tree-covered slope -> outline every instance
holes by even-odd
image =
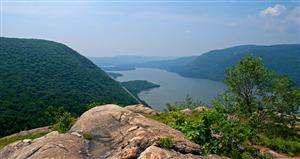
[[[199,78],[205,78],[215,80],[223,80],[225,76],[225,72],[224,69],[236,63],[244,57],[249,55],[254,57],[258,56],[262,57],[264,63],[268,68],[273,70],[277,73],[287,75],[299,84],[300,82],[300,44],[284,44],[282,45],[261,46],[253,45],[246,45],[233,47],[220,50],[214,50],[206,53],[200,56],[193,61],[189,63],[182,67],[178,67],[174,66],[172,70],[184,76],[194,77]]]
[[[102,103],[117,103],[123,105],[133,104],[137,102],[123,89],[121,85],[112,79],[98,67],[86,58],[70,48],[62,44],[50,41],[43,40],[27,39],[5,38],[1,37],[0,46],[0,133],[0,137],[9,134],[23,130],[41,126],[49,124],[49,119],[45,116],[45,112],[48,106],[52,106],[55,108],[62,106],[68,111],[75,115],[78,115],[85,111],[86,105],[93,102]]]

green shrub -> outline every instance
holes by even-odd
[[[252,158],[267,159],[271,157],[261,154],[257,148],[251,147],[251,143],[255,145],[264,145],[277,151],[288,153],[292,155],[299,151],[299,140],[297,135],[291,136],[288,138],[282,139],[277,137],[273,140],[268,139],[261,139],[261,132],[257,129],[261,129],[257,123],[259,122],[258,114],[254,114],[248,118],[237,118],[238,116],[229,117],[223,109],[217,108],[213,108],[205,112],[194,112],[188,115],[184,114],[180,110],[162,113],[159,117],[153,117],[151,118],[164,123],[182,132],[190,140],[201,145],[201,154],[217,154],[227,156],[233,158]]]
[[[62,116],[60,118],[58,122],[52,126],[52,129],[59,131],[57,132],[65,133],[71,128],[75,121],[75,118],[68,112],[64,112]]]
[[[85,133],[83,133],[83,135],[84,139],[88,140],[92,140],[93,137],[91,133],[87,132]]]
[[[168,148],[168,149],[172,147],[173,144],[171,138],[165,137],[167,138],[160,138],[159,145],[160,147],[164,148]]]
[[[166,106],[165,111],[168,112],[178,111],[180,109],[174,104],[167,103]]]

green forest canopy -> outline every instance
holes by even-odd
[[[7,38],[1,37],[0,56],[0,116],[0,137],[27,129],[43,126],[49,124],[49,119],[43,114],[50,105],[56,108],[62,106],[67,111],[71,112],[73,115],[78,116],[86,110],[86,105],[93,102],[102,103],[114,103],[124,105],[134,104],[138,102],[126,92],[119,83],[110,78],[107,74],[89,60],[72,49],[62,44],[50,41],[42,40]]]

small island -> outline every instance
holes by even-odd
[[[108,75],[115,79],[119,77],[124,76],[120,73],[110,72],[107,72]]]
[[[134,67],[136,66],[130,65],[117,65],[115,66],[101,66],[101,69],[105,71],[128,71],[137,69]]]
[[[135,80],[131,81],[121,82],[122,85],[130,91],[130,92],[136,96],[141,92],[147,90],[149,90],[153,88],[157,88],[161,86],[160,85],[144,80]]]

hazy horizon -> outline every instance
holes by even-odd
[[[11,1],[1,0],[1,37],[33,38],[49,40],[60,42],[65,44],[82,54],[89,57],[134,56],[158,56],[169,57],[196,56],[211,50],[227,48],[232,46],[253,44],[258,45],[295,44],[300,44],[300,4],[296,1],[233,1],[143,1],[136,2],[132,1],[53,1],[49,0],[45,1],[40,0],[36,1]]]
[[[283,45],[300,45],[300,43],[281,43],[279,44],[262,45],[258,44],[245,44],[230,46],[222,48],[218,48],[214,49],[199,53],[200,54],[186,55],[167,55],[169,56],[161,55],[134,55],[128,54],[116,55],[112,55],[96,56],[88,56],[86,57],[93,58],[102,58],[119,57],[158,57],[171,58],[169,59],[174,58],[174,59],[177,58],[189,56],[197,56],[207,53],[211,51],[218,50],[220,50],[232,47],[247,45],[253,45],[262,46],[266,46]]]

